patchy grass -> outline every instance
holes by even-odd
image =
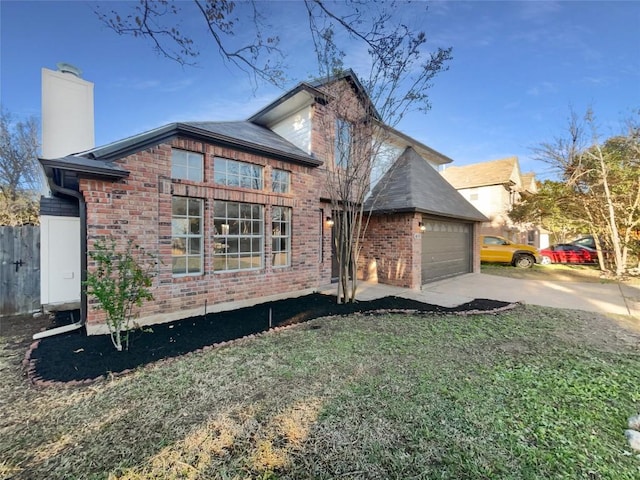
[[[359,316],[318,319],[292,329],[238,342],[233,346],[195,354],[141,369],[130,375],[83,388],[50,387],[39,391],[27,385],[20,372],[14,339],[3,337],[0,349],[0,478],[37,479],[324,479],[434,478],[453,479],[570,478],[631,480],[640,477],[640,459],[629,452],[623,434],[627,417],[640,409],[640,333],[624,330],[597,314],[525,306],[501,315],[459,316]]]

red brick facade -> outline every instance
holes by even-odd
[[[220,304],[313,289],[330,282],[331,258],[331,233],[324,223],[324,218],[330,214],[330,208],[320,202],[323,173],[319,169],[186,139],[177,139],[169,144],[162,144],[118,160],[119,165],[130,172],[129,178],[116,182],[82,179],[80,187],[86,201],[88,248],[90,252],[95,241],[112,236],[123,245],[130,239],[161,260],[153,286],[154,301],[146,302],[139,313],[139,324],[167,321],[204,313],[205,304],[211,312]],[[291,230],[291,266],[272,269],[270,223],[264,225],[263,267],[257,270],[213,272],[213,203],[218,200],[258,204],[264,206],[264,221],[269,222],[272,206],[292,207]],[[172,199],[173,195],[203,199],[203,274],[174,276],[172,272]],[[234,188],[213,184],[213,157],[221,157],[263,166],[264,189],[260,190]],[[171,147],[204,153],[203,182],[171,179]],[[290,193],[280,194],[271,192],[271,171],[273,167],[290,172]],[[103,330],[104,313],[90,303],[87,314],[88,332],[99,333]],[[95,268],[89,261],[88,270]]]
[[[359,261],[359,278],[370,281],[401,287],[417,289],[421,287],[421,237],[419,226],[422,215],[417,213],[400,213],[387,215],[375,215],[371,217],[366,233]]]

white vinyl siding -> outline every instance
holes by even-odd
[[[296,146],[308,154],[312,153],[311,152],[311,107],[306,107],[302,109],[270,126],[270,129]]]

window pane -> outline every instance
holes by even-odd
[[[188,230],[188,220],[185,218],[182,219],[178,218],[173,218],[172,221],[172,235],[183,235],[187,234]]]
[[[184,238],[174,238],[172,241],[172,254],[177,256],[186,254],[186,247],[185,243]]]
[[[214,204],[214,216],[219,218],[222,217],[226,217],[226,204],[225,202],[215,201]]]
[[[189,253],[192,254],[200,254],[201,252],[201,238],[191,238],[189,241]]]
[[[227,203],[227,217],[230,218],[239,218],[239,204],[237,203]]]
[[[216,170],[214,176],[214,183],[221,185],[226,185],[226,177],[224,173],[225,172],[220,172]]]
[[[248,204],[242,204],[240,210],[240,214],[241,218],[251,218],[252,210],[252,206]]]
[[[227,239],[227,246],[226,253],[238,253],[239,251],[238,239],[236,238],[231,238]]]
[[[183,166],[175,165],[173,165],[172,168],[172,175],[171,173],[172,178],[181,179],[187,178],[188,173],[187,172],[187,168]]]
[[[188,205],[189,209],[189,215],[191,216],[195,216],[199,217],[201,214],[201,200],[189,199]]]
[[[186,261],[186,257],[182,256],[174,256],[172,259],[172,273],[175,274],[182,274],[186,273],[186,267],[185,269]]]
[[[188,269],[187,273],[199,273],[201,270],[201,257],[196,257],[190,256],[188,259]]]
[[[198,235],[202,232],[200,232],[201,222],[200,218],[191,218],[189,221],[189,233],[193,235]]]
[[[182,197],[173,197],[172,201],[172,205],[173,215],[186,215],[187,210],[186,207],[186,198]]]
[[[242,253],[251,252],[252,240],[249,238],[241,238],[240,241],[240,250],[238,250]]]

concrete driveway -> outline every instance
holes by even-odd
[[[457,296],[461,298],[484,298],[512,302],[520,301],[529,304],[560,308],[626,315],[640,316],[640,286],[633,286],[611,283],[604,284],[548,281],[544,280],[523,280],[484,274],[469,274],[429,284],[423,287],[423,293],[427,296],[431,294]]]
[[[611,283],[604,284],[596,283],[582,283],[516,279],[484,274],[468,274],[424,285],[422,290],[418,291],[363,282],[359,283],[358,299],[366,300],[386,295],[395,295],[418,300],[427,303],[450,307],[456,306],[478,298],[515,302],[559,308],[572,309],[633,316],[640,319],[640,285],[633,286]]]

